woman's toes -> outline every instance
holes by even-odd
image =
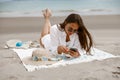
[[[52,13],[50,9],[45,10],[47,11],[47,14],[49,17],[52,16]]]
[[[52,14],[50,9],[46,9],[42,11],[45,18],[49,18]]]

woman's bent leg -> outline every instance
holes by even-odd
[[[42,37],[43,37],[48,34],[50,33],[50,29],[51,25],[50,21],[51,11],[48,9],[47,9],[43,11],[43,15],[44,15],[45,22],[43,26],[42,33],[41,31],[40,43],[42,46],[43,48],[44,46],[41,41]]]

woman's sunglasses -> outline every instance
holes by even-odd
[[[68,27],[68,31],[70,32],[77,33],[78,30],[76,29],[74,29],[70,27]]]

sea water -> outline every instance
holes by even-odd
[[[107,15],[116,14],[120,14],[120,0],[0,0],[0,17],[14,17],[18,16],[16,17],[27,16],[42,16],[42,10],[46,9],[47,8],[51,9],[53,13],[53,16],[65,16],[71,13],[77,13],[81,15]]]

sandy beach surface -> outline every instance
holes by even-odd
[[[39,40],[39,38],[42,26],[44,22],[44,21],[43,17],[16,17],[12,18],[0,18],[0,80],[120,80],[120,58],[113,58],[107,59],[100,61],[95,60],[95,61],[83,63],[76,64],[64,66],[61,66],[56,68],[42,69],[37,71],[31,72],[27,72],[21,62],[17,54],[10,50],[6,49],[4,49],[4,45],[7,40],[14,39],[19,39],[23,41],[35,40]],[[93,16],[82,16],[84,23],[92,35],[94,42],[94,46],[99,49],[110,53],[117,56],[120,56],[120,15],[95,15]],[[67,17],[52,17],[51,20],[52,25],[55,24],[61,23]]]

